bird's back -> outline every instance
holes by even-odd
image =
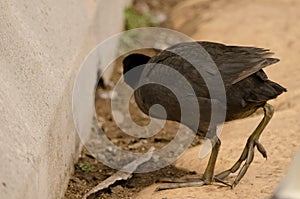
[[[169,79],[173,82],[172,87],[181,89],[185,100],[190,100],[188,97],[194,93],[187,93],[185,88],[182,86],[184,82],[188,81],[192,87],[198,100],[201,116],[199,124],[201,128],[197,132],[204,132],[211,118],[211,101],[216,102],[220,108],[220,112],[226,110],[226,121],[246,117],[256,111],[256,109],[264,105],[267,101],[276,97],[286,90],[278,84],[269,80],[261,68],[263,68],[279,61],[279,59],[269,57],[274,54],[264,48],[228,46],[221,44],[209,42],[188,42],[175,45],[161,52],[154,56],[149,60],[141,78],[150,81],[160,79],[160,80]],[[153,84],[149,84],[141,87],[135,91],[135,96],[137,103],[142,110],[146,113],[153,104],[162,104],[165,108],[168,115],[168,119],[178,121],[181,119],[180,104],[172,91],[164,86]],[[173,70],[178,71],[184,78],[174,75]],[[226,94],[225,103],[218,97]],[[222,85],[216,83],[218,74],[220,77]],[[161,66],[161,65],[167,65],[170,69]]]

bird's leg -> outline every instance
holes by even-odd
[[[211,184],[213,180],[215,165],[217,158],[218,154],[221,144],[221,143],[220,139],[216,136],[215,136],[211,138],[212,146],[213,146],[211,154],[209,160],[208,164],[203,175],[203,180],[205,183],[206,184]]]
[[[197,187],[209,184],[211,184],[214,179],[214,171],[215,165],[220,147],[221,143],[219,139],[215,134],[212,138],[208,138],[211,140],[212,144],[212,150],[207,167],[204,173],[203,178],[191,179],[190,178],[184,179],[164,179],[159,181],[168,182],[175,182],[174,184],[170,184],[163,186],[157,187],[156,190],[158,191],[162,190],[178,188],[189,187]]]
[[[254,150],[255,146],[256,146],[258,150],[262,155],[265,158],[267,158],[267,154],[266,151],[262,145],[259,141],[259,138],[267,124],[268,124],[273,115],[274,111],[274,109],[271,105],[266,103],[263,108],[264,108],[264,116],[261,122],[250,136],[247,141],[246,145],[238,161],[229,169],[220,173],[214,177],[217,180],[222,180],[228,176],[229,174],[234,173],[240,168],[241,164],[245,161],[244,165],[243,165],[233,183],[230,187],[234,188],[244,176],[253,160],[254,156]]]

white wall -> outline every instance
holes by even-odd
[[[120,0],[77,1],[73,0],[56,1],[46,0],[19,1],[15,0],[1,0],[0,5],[0,162],[0,198],[6,199],[15,198],[61,198],[64,194],[70,173],[72,172],[73,162],[77,159],[80,148],[80,142],[76,134],[72,114],[72,87],[79,68],[85,56],[98,42],[113,34],[123,30],[123,11],[126,1]],[[89,92],[91,101],[93,101],[92,91],[96,78],[95,70],[91,68],[90,75],[86,88]],[[89,115],[82,128],[88,133],[91,127],[92,115]],[[92,102],[85,110],[87,115],[92,114]]]

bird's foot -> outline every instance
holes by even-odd
[[[231,185],[227,183],[222,180],[215,177],[211,180],[205,180],[202,178],[165,178],[159,179],[158,183],[159,182],[168,183],[173,183],[162,186],[160,186],[156,188],[156,191],[166,190],[171,189],[189,187],[200,187],[206,185],[210,185],[214,181],[218,182],[231,187]]]
[[[217,181],[221,180],[222,181],[232,173],[234,173],[239,169],[243,162],[244,162],[243,166],[242,167],[239,171],[239,172],[234,181],[230,186],[233,188],[236,186],[246,173],[249,167],[253,160],[254,156],[254,150],[256,146],[258,150],[261,153],[264,158],[267,158],[267,153],[265,149],[262,144],[258,141],[259,136],[254,135],[249,137],[246,145],[239,159],[231,168],[220,173],[215,176],[215,180]]]
[[[241,164],[245,161],[244,165],[243,165],[233,183],[230,187],[234,188],[244,176],[253,160],[254,156],[254,150],[256,146],[258,150],[261,153],[264,158],[267,158],[267,153],[265,149],[261,143],[260,144],[259,139],[264,129],[271,119],[273,115],[274,111],[274,109],[271,105],[267,104],[265,104],[263,108],[264,108],[264,116],[261,122],[260,123],[248,139],[243,151],[238,161],[229,169],[215,176],[215,178],[222,180],[232,173],[234,173],[240,168]]]
[[[160,182],[163,182],[172,183],[174,184],[170,184],[163,186],[161,186],[156,189],[156,191],[170,189],[188,187],[200,187],[200,186],[212,184],[213,181],[223,182],[222,179],[219,181],[213,177],[214,175],[214,171],[216,160],[221,143],[218,137],[216,136],[215,136],[211,138],[212,143],[214,143],[211,155],[209,160],[208,165],[202,177],[203,178],[195,178],[175,179],[169,178],[161,179]]]

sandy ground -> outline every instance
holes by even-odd
[[[159,184],[151,185],[140,192],[136,198],[143,199],[159,199],[166,198],[171,199],[188,198],[192,199],[215,198],[226,198],[230,199],[247,198],[266,198],[271,195],[284,175],[293,156],[299,147],[300,139],[300,107],[298,103],[299,97],[300,67],[298,63],[300,51],[300,45],[298,41],[300,37],[300,1],[294,0],[243,0],[239,1],[225,0],[213,1],[209,3],[203,0],[186,0],[176,6],[173,10],[171,20],[175,29],[187,34],[195,39],[221,42],[227,44],[248,45],[269,48],[281,59],[280,63],[266,69],[269,78],[287,87],[289,91],[270,103],[275,106],[276,113],[260,139],[268,152],[268,160],[263,159],[259,153],[255,153],[255,158],[247,173],[238,186],[233,190],[215,185],[193,188],[183,188],[157,192],[153,191]],[[221,136],[222,144],[220,153],[216,168],[217,172],[231,167],[238,158],[248,137],[262,118],[262,114],[241,120],[231,122],[225,125]],[[202,160],[198,158],[199,147],[189,149],[176,163],[176,166],[203,173],[208,158]]]

